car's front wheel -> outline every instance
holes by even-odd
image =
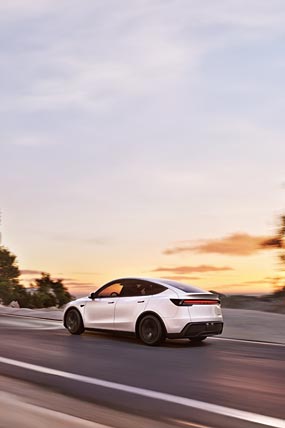
[[[150,314],[146,315],[140,320],[138,328],[138,333],[139,337],[144,344],[151,346],[159,345],[164,341],[165,337],[165,333],[164,328],[160,320],[155,316]]]
[[[68,330],[71,334],[78,335],[82,334],[84,331],[84,327],[81,315],[80,314],[76,309],[70,309],[67,313],[65,317],[65,325]]]

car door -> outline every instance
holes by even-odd
[[[129,279],[131,280],[123,280],[123,288],[117,303],[115,307],[115,312],[114,329],[118,331],[122,331],[135,332],[135,327],[136,321],[140,313],[142,313],[145,309],[151,296],[148,296],[147,287],[147,282],[136,280]]]
[[[115,308],[117,303],[120,298],[120,294],[122,290],[123,286],[120,282],[110,283],[102,287],[96,294],[96,298],[86,303],[84,315],[86,328],[114,330],[114,320]]]

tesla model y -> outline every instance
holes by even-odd
[[[69,303],[65,309],[64,316],[64,325],[71,334],[80,334],[87,330],[109,331],[135,334],[144,343],[148,345],[157,345],[161,343],[167,338],[187,338],[193,341],[200,342],[209,336],[221,334],[223,329],[223,320],[220,302],[218,296],[190,285],[165,279],[149,278],[122,278],[111,281],[86,297],[78,299]]]

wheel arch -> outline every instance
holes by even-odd
[[[139,324],[142,318],[147,315],[151,315],[156,317],[160,322],[164,331],[164,332],[166,336],[167,332],[165,324],[163,320],[160,315],[153,311],[149,311],[149,310],[140,314],[136,321],[135,328],[135,333],[137,337],[139,336],[138,331]]]
[[[83,317],[79,309],[75,306],[71,306],[65,311],[64,315],[63,322],[64,327],[67,328],[66,325],[66,317],[68,313],[72,310],[76,310],[80,316],[82,321],[83,326],[84,326],[84,322]]]

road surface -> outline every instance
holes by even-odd
[[[167,341],[162,347],[146,347],[135,339],[95,333],[86,333],[81,336],[71,336],[57,321],[37,320],[9,316],[0,316],[0,374],[5,376],[43,385],[49,389],[84,402],[94,403],[112,411],[119,411],[126,415],[144,417],[166,426],[219,427],[239,427],[268,426],[285,427],[285,345],[278,345],[218,339],[208,339],[200,345],[191,344],[188,340]],[[70,410],[70,414],[83,416],[79,406]],[[111,426],[119,426],[114,420]]]

